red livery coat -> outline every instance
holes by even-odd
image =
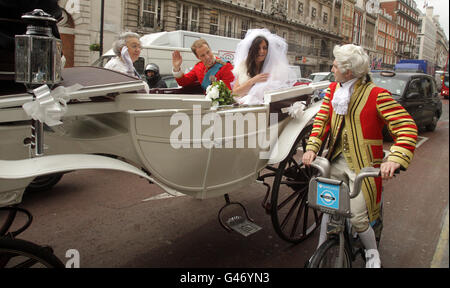
[[[340,138],[341,143],[345,142],[341,151],[350,169],[358,173],[364,167],[370,166],[379,167],[383,158],[383,140],[382,129],[386,124],[395,142],[391,147],[388,161],[397,162],[406,169],[413,157],[418,133],[416,124],[407,111],[393,99],[389,91],[375,86],[371,81],[363,84],[361,78],[355,84],[353,93],[350,98],[347,115],[337,115],[332,106],[332,101],[335,91],[341,87],[336,81],[328,87],[321,107],[314,120],[313,127],[306,150],[311,150],[317,153],[330,135],[328,158],[333,159],[337,154],[333,149]],[[381,177],[374,178],[366,178],[361,188],[367,205],[370,222],[377,219],[380,211],[381,190]]]

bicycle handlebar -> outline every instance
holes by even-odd
[[[353,187],[353,191],[349,194],[350,198],[355,198],[359,193],[361,189],[361,184],[363,179],[369,177],[376,177],[380,176],[380,169],[373,167],[365,167],[360,170],[360,173],[356,176]],[[331,166],[329,160],[323,157],[317,156],[311,164],[314,168],[318,169],[321,177],[328,178],[330,177],[330,170]]]
[[[376,177],[380,176],[380,168],[370,167],[365,167],[360,170],[360,171],[355,178],[352,192],[350,192],[350,198],[355,198],[360,192],[361,188],[361,184],[364,178],[371,177]]]
[[[312,161],[311,166],[319,171],[321,177],[328,178],[330,177],[330,171],[331,167],[330,162],[329,160],[323,157],[317,156],[313,162]]]

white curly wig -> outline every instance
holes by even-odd
[[[361,78],[368,74],[370,70],[370,64],[369,57],[362,47],[352,44],[346,44],[341,46],[338,45],[334,47],[333,52],[335,59],[338,68],[341,73],[346,73],[349,69],[352,73],[355,78]]]

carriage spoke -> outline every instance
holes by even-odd
[[[297,197],[294,203],[289,210],[287,214],[280,225],[281,229],[284,229],[296,207],[298,206],[300,201],[300,197]]]
[[[307,195],[305,195],[302,200],[302,205],[305,209],[304,217],[303,222],[303,235],[306,235],[307,233],[308,227],[307,222],[308,224],[309,210],[307,206],[306,208],[306,203]]]
[[[30,259],[23,261],[24,262],[18,264],[13,267],[14,268],[29,268],[37,263],[38,261],[34,259]]]
[[[304,153],[306,151],[307,139],[305,138],[303,138],[301,142],[302,144],[302,148]]]
[[[309,184],[309,182],[307,181],[283,181],[279,184],[292,185],[302,185]]]
[[[301,192],[302,191],[297,191],[295,192],[290,195],[282,202],[277,206],[277,210],[280,210],[289,202]]]
[[[3,253],[1,254],[0,255],[0,268],[4,268],[14,256],[13,254],[9,253]]]
[[[301,172],[304,177],[308,179],[310,178],[310,175],[307,174],[310,174],[305,171],[309,168],[305,168],[307,169],[300,169]]]
[[[312,233],[318,225],[319,217],[316,212],[310,213],[308,209],[312,209],[307,205],[307,197],[309,186],[309,181],[311,177],[315,172],[302,164],[301,158],[306,149],[306,145],[312,126],[312,124],[304,129],[298,137],[286,160],[280,163],[279,169],[275,178],[272,194],[272,222],[277,233],[285,240],[294,243],[298,243],[302,241]]]
[[[291,232],[290,236],[293,237],[295,237],[295,233],[296,231],[302,215],[303,210],[305,207],[305,203],[304,198],[305,200],[305,195],[300,195],[299,198],[301,197],[301,204],[299,209],[298,210],[296,218],[293,226]],[[302,235],[305,235],[304,231]],[[302,229],[305,230],[305,227]],[[306,212],[307,214],[307,211]]]
[[[299,170],[301,169],[301,166],[297,163],[298,162],[294,160],[294,161],[291,162],[295,163],[295,167]]]
[[[276,172],[278,168],[276,168],[272,166],[271,166],[268,165],[264,168],[271,171]]]
[[[309,189],[308,188],[307,186],[303,187],[301,189],[296,191],[290,195],[282,202],[277,206],[277,210],[280,210],[289,202],[295,197],[305,191],[305,189]]]

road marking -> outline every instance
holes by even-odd
[[[429,139],[428,137],[418,136],[417,135],[418,141],[416,144],[416,148],[418,148],[425,142]]]
[[[174,195],[166,192],[159,194],[146,199],[143,199],[142,202],[145,202],[153,200],[157,200],[170,198],[175,197],[185,196],[187,195],[182,193],[176,192],[174,192]]]

